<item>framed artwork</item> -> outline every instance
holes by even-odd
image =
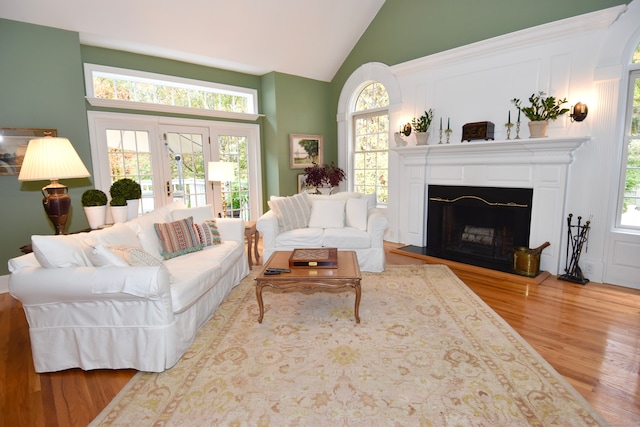
[[[310,166],[313,166],[313,163],[323,164],[323,135],[318,135],[290,134],[290,169],[303,169]]]
[[[57,136],[57,129],[21,128],[0,128],[0,175],[18,175],[20,171],[29,140],[46,136]]]
[[[301,193],[307,189],[307,185],[306,181],[307,175],[305,174],[298,174],[297,177],[297,193]]]

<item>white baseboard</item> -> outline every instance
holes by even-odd
[[[8,288],[9,280],[9,275],[2,275],[4,276],[0,276],[0,293],[5,293],[9,291],[9,286]]]

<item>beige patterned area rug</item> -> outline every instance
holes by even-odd
[[[257,322],[258,310],[252,277],[246,278],[232,293],[200,332],[194,345],[175,367],[160,374],[138,373],[91,425],[144,426],[211,426],[215,425],[258,426],[592,426],[607,424],[574,389],[511,328],[444,265],[391,266],[383,273],[363,273],[360,324],[355,323],[353,310],[354,293],[351,289],[338,292],[283,292],[264,289],[265,315],[262,325]]]

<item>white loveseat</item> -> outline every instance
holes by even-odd
[[[11,294],[22,302],[29,325],[33,359],[36,372],[49,372],[78,367],[86,370],[108,368],[131,368],[143,371],[160,372],[174,365],[193,343],[196,333],[209,319],[231,290],[249,271],[244,249],[244,222],[240,219],[218,219],[212,224],[213,214],[211,206],[186,210],[180,201],[128,222],[92,232],[63,236],[32,236],[33,253],[9,260]],[[175,232],[161,240],[154,224],[162,224],[158,230]],[[216,240],[216,227],[222,242],[199,248]],[[191,239],[199,243],[194,246],[184,242]]]
[[[258,219],[256,226],[263,238],[263,256],[266,261],[274,251],[288,251],[298,248],[334,247],[340,250],[351,250],[356,252],[361,271],[379,272],[384,270],[386,262],[383,244],[384,234],[388,226],[388,221],[382,209],[376,208],[376,194],[365,194],[350,192],[343,192],[328,196],[302,194],[286,197],[271,197],[269,204],[271,209]]]

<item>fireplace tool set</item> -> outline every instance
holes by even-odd
[[[572,224],[573,214],[569,214],[567,219],[568,231],[568,235],[565,274],[559,276],[558,278],[562,280],[578,283],[584,285],[590,280],[584,277],[583,273],[579,265],[579,260],[583,247],[587,241],[590,227],[590,221],[586,221],[583,225],[581,216],[577,216],[577,225]]]

